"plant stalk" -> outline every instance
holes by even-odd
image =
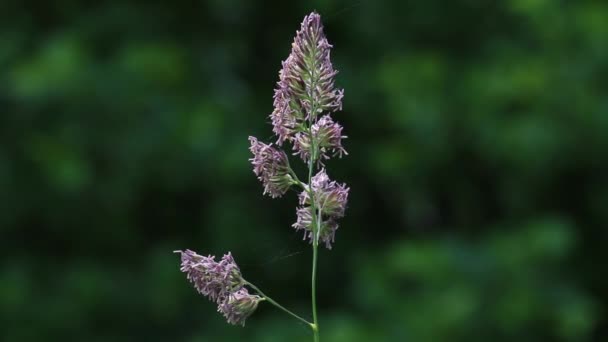
[[[312,326],[314,337],[314,342],[319,342],[319,334],[317,314],[316,301],[316,278],[317,268],[318,242],[313,240],[313,254],[312,277],[312,302],[313,322]]]
[[[289,310],[284,307],[265,294],[257,287],[251,283],[245,280],[245,284],[249,286],[255,290],[258,293],[267,301],[278,308],[295,318],[301,321],[312,328],[314,332],[315,328],[313,324]]]

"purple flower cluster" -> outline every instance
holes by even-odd
[[[181,271],[187,274],[187,278],[194,286],[197,291],[218,304],[218,311],[222,312],[227,319],[229,323],[237,325],[244,325],[246,318],[254,312],[261,297],[254,295],[250,295],[244,286],[245,282],[242,277],[239,267],[235,262],[230,252],[224,255],[219,262],[215,261],[215,256],[202,256],[191,250],[184,251],[174,251],[181,254]]]
[[[315,117],[322,112],[333,112],[342,109],[343,90],[335,89],[334,84],[334,78],[337,73],[333,68],[330,58],[330,51],[332,47],[328,42],[323,30],[320,15],[314,12],[304,18],[300,30],[296,33],[290,54],[283,64],[283,69],[280,73],[280,79],[277,85],[277,91],[282,90],[293,103],[293,111],[298,111],[297,116],[306,118]]]
[[[338,228],[337,220],[344,216],[349,190],[345,184],[341,184],[330,180],[324,168],[312,178],[310,187],[301,192],[299,196],[299,202],[301,206],[297,210],[297,220],[293,227],[297,230],[304,230],[305,233],[304,238],[308,237],[312,243],[314,238],[313,229],[314,228],[313,221],[315,218],[319,224],[318,239],[324,242],[327,248],[330,249],[335,237],[335,232]],[[313,202],[317,210],[315,213],[312,206]]]
[[[272,147],[272,144],[268,145],[258,141],[257,138],[249,136],[250,145],[250,150],[254,156],[250,160],[253,166],[253,171],[264,186],[264,194],[269,194],[272,198],[281,197],[289,188],[293,183],[293,179],[289,173],[289,165],[287,155],[282,151]]]
[[[287,59],[283,62],[274,96],[274,109],[270,116],[274,127],[273,131],[278,136],[277,144],[281,145],[285,141],[294,141],[294,150],[307,162],[310,158],[310,152],[311,146],[327,158],[326,151],[340,151],[340,157],[345,151],[341,144],[341,139],[346,137],[341,135],[342,128],[331,120],[328,114],[317,121],[318,114],[325,112],[334,112],[342,109],[343,90],[334,88],[334,79],[337,72],[333,67],[330,58],[331,45],[327,41],[319,15],[314,12],[304,18],[300,30],[296,33],[291,52]],[[306,121],[311,124],[311,129],[307,129]],[[315,140],[316,144],[312,144],[311,140]]]
[[[293,42],[290,55],[283,61],[274,95],[274,109],[270,116],[277,139],[276,143],[280,146],[287,141],[293,144],[294,155],[298,155],[311,169],[313,164],[324,167],[323,161],[333,157],[341,157],[348,154],[342,145],[342,140],[346,138],[341,125],[333,120],[329,114],[342,109],[343,90],[335,88],[334,79],[337,73],[330,60],[330,51],[332,47],[327,41],[319,14],[313,12],[304,18]],[[312,242],[324,241],[327,248],[331,248],[338,225],[336,220],[343,217],[349,190],[345,185],[330,181],[324,169],[311,179],[311,185],[303,184],[293,176],[285,153],[269,145],[260,142],[254,137],[250,137],[253,169],[255,174],[264,186],[264,194],[268,194],[272,197],[281,197],[293,184],[298,184],[306,189],[300,196],[300,206],[297,210],[297,221],[293,226],[297,230],[304,230],[305,234]],[[310,197],[314,198],[314,203],[310,202]]]
[[[218,306],[218,312],[221,312],[230,324],[244,326],[246,320],[256,309],[259,302],[263,299],[259,296],[250,294],[246,288],[243,288],[229,295],[229,297],[225,301]]]
[[[318,162],[322,164],[322,159],[328,159],[332,156],[337,156],[341,157],[348,154],[341,144],[341,140],[347,137],[342,135],[342,127],[337,123],[335,123],[329,115],[325,115],[315,122],[311,127],[310,132],[300,132],[296,133],[293,145],[296,152],[304,162],[309,162],[311,158],[310,154],[313,146],[311,140],[311,135],[315,139],[316,143],[315,147],[318,152]]]
[[[242,287],[242,279],[240,270],[234,261],[230,253],[223,256],[220,262],[215,261],[215,256],[202,256],[190,250],[183,251],[175,251],[181,253],[181,271],[187,274],[187,279],[193,284],[197,291],[212,300],[217,302],[222,301],[233,291]]]

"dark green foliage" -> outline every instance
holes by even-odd
[[[333,51],[338,86],[345,89],[344,110],[335,117],[343,124],[349,158],[329,161],[333,177],[351,186],[350,203],[332,251],[320,252],[319,295],[322,341],[592,341],[607,335],[608,279],[604,264],[608,257],[608,40],[608,5],[601,1],[330,1],[257,3],[249,1],[167,2],[116,1],[89,5],[67,0],[34,4],[23,0],[0,3],[0,307],[0,341],[309,341],[309,330],[263,302],[244,328],[227,325],[212,303],[199,296],[179,271],[179,258],[172,250],[189,248],[218,255],[231,250],[246,277],[287,307],[308,318],[309,292],[302,291],[310,281],[310,247],[290,226],[295,220],[296,193],[279,202],[262,196],[262,188],[250,169],[248,135],[272,141],[269,119],[276,76],[302,17],[315,8],[322,16]]]

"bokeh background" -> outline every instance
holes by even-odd
[[[344,111],[334,116],[345,128],[348,157],[327,162],[330,176],[351,186],[350,203],[333,250],[320,252],[319,291],[323,341],[603,341],[608,335],[607,303],[608,212],[608,3],[601,1],[514,0],[508,1],[235,1],[110,1],[93,4],[72,0],[40,2],[1,1],[0,14],[0,341],[311,341],[308,328],[264,303],[243,328],[226,325],[213,304],[196,293],[179,271],[179,259],[172,250],[190,248],[205,254],[233,253],[247,278],[286,306],[308,318],[311,250],[290,225],[295,221],[296,192],[277,201],[265,196],[249,165],[248,136],[253,134],[268,142],[274,140],[268,120],[277,73],[303,16],[315,9],[323,16],[340,87],[345,88]]]

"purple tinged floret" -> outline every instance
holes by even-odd
[[[235,263],[231,253],[224,255],[220,261],[216,262],[214,256],[202,256],[190,250],[184,251],[174,251],[181,254],[181,271],[187,274],[187,278],[194,286],[197,291],[216,303],[220,303],[228,297],[230,293],[240,290],[244,283],[239,267]]]
[[[250,150],[254,156],[250,160],[253,166],[253,171],[264,186],[264,193],[274,198],[280,197],[287,191],[294,181],[289,172],[288,156],[284,152],[275,148],[270,145],[260,142],[254,137],[249,137],[251,145]]]
[[[291,140],[295,131],[298,126],[298,119],[300,119],[302,115],[301,111],[297,102],[290,94],[285,72],[284,73],[285,68],[288,64],[289,59],[283,62],[284,69],[279,72],[279,81],[275,90],[274,97],[274,109],[270,116],[273,126],[273,132],[278,136],[277,143],[278,145],[282,145],[284,141]]]
[[[312,239],[313,237],[312,226],[313,228],[313,212],[312,207],[308,206],[305,206],[296,208],[297,220],[292,226],[297,230],[304,230],[304,239],[308,238]]]
[[[332,112],[341,109],[342,105],[343,90],[337,90],[334,86],[334,78],[337,73],[333,68],[330,58],[330,51],[332,47],[325,35],[319,14],[313,12],[304,19],[292,45],[291,58],[291,64],[294,68],[288,69],[288,78],[295,81],[289,83],[291,89],[296,93],[303,88],[306,97],[301,101],[306,111],[306,117],[314,117],[324,111]],[[313,102],[317,104],[313,109]]]
[[[218,307],[218,312],[221,312],[227,320],[228,323],[235,325],[240,325],[244,326],[246,320],[256,309],[260,301],[263,300],[262,297],[255,295],[251,295],[246,288],[242,288],[242,289],[233,293],[222,303]]]
[[[346,206],[348,199],[349,188],[344,184],[340,184],[335,181],[331,181],[326,173],[325,169],[322,169],[312,178],[310,187],[314,195],[315,207],[320,209],[323,215],[329,216],[335,218],[340,218],[344,216]],[[299,196],[300,205],[309,205],[311,204],[309,192],[307,191],[302,191]]]
[[[277,144],[281,145],[285,141],[294,140],[296,133],[304,131],[303,120],[309,120],[314,121],[319,113],[341,110],[342,106],[343,90],[335,88],[334,79],[337,72],[333,67],[330,58],[330,51],[332,47],[328,42],[323,30],[323,26],[319,14],[313,12],[304,18],[300,30],[296,33],[290,54],[286,60],[282,62],[282,69],[279,73],[279,78],[274,96],[274,110],[270,116],[274,127],[273,131],[278,136]]]
[[[242,277],[241,273],[230,252],[224,255],[219,262],[215,261],[215,256],[202,256],[191,250],[179,251],[174,251],[181,254],[181,271],[187,274],[187,279],[193,284],[197,291],[207,297],[218,305],[218,312],[222,313],[230,324],[240,325],[244,326],[246,318],[250,316],[255,310],[258,304],[263,298],[259,296],[249,294],[248,290],[244,286],[246,282]]]
[[[346,136],[342,135],[342,126],[337,123],[335,123],[329,115],[325,115],[318,120],[314,125],[313,123],[311,130],[320,151],[320,155],[326,159],[329,158],[329,154],[341,157],[348,154],[341,144],[342,139],[347,138]]]
[[[341,140],[348,137],[342,135],[342,126],[334,122],[329,115],[325,115],[312,125],[310,131],[314,140],[315,158],[321,165],[323,159],[328,159],[335,156],[341,157],[348,154],[342,145]],[[300,156],[302,160],[308,163],[311,157],[311,152],[313,149],[313,145],[311,141],[311,136],[309,132],[298,132],[295,136],[293,147],[296,154]]]
[[[305,233],[304,238],[309,238],[311,242],[314,237],[313,230],[314,224],[313,220],[316,216],[320,223],[319,234],[319,240],[325,242],[326,247],[330,249],[335,237],[335,232],[338,228],[337,219],[344,216],[349,190],[345,184],[341,184],[330,180],[324,168],[312,178],[310,186],[299,194],[299,200],[301,207],[297,208],[297,220],[293,227],[297,230],[304,230]],[[319,209],[313,214],[310,191],[313,195],[315,208]]]
[[[307,206],[297,208],[297,221],[292,225],[297,231],[302,230],[304,231],[303,239],[309,239],[310,243],[313,243],[314,235],[312,230],[313,228],[313,214],[312,207]],[[332,217],[327,217],[323,218],[323,214],[320,223],[319,240],[325,243],[326,248],[330,249],[332,248],[332,244],[335,240],[335,233],[339,226],[337,223],[336,218]]]

